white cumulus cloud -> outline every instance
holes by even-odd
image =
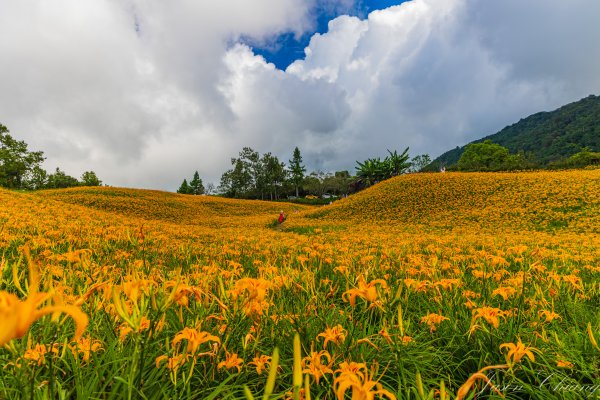
[[[314,35],[305,51],[305,58],[294,62],[283,72],[239,42],[241,37],[252,37],[254,43],[267,43],[283,31],[301,33],[312,28],[315,1],[289,0],[222,0],[218,2],[138,0],[100,0],[89,2],[70,0],[4,0],[0,22],[0,121],[33,149],[45,151],[48,170],[58,166],[76,176],[91,168],[108,184],[174,190],[197,169],[205,181],[216,182],[243,145],[274,153],[287,162],[295,146],[299,146],[310,169],[353,169],[356,160],[387,154],[385,150],[410,146],[412,154],[427,153],[433,155],[493,132],[531,113],[553,108],[600,91],[600,48],[596,43],[600,30],[594,16],[600,15],[600,2],[589,0],[478,1],[474,0],[415,0],[369,14],[364,20],[344,15],[330,21],[327,33]],[[351,0],[320,1],[320,6],[349,11],[356,5]]]

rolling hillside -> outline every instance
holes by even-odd
[[[267,376],[276,376],[275,398],[288,398],[300,365],[311,398],[332,399],[339,388],[335,381],[356,372],[355,382],[378,385],[399,400],[443,388],[451,399],[466,390],[480,370],[510,366],[526,388],[522,397],[544,400],[565,398],[540,388],[539,370],[548,372],[545,388],[598,381],[597,341],[600,331],[598,280],[600,276],[600,169],[559,172],[412,174],[393,178],[331,205],[294,212],[296,205],[184,195],[135,189],[87,188],[24,193],[0,189],[0,316],[3,320],[0,350],[0,398],[20,398],[27,387],[32,397],[51,398],[50,381],[64,398],[112,398],[136,391],[146,398],[243,399],[244,393],[264,394]],[[288,212],[288,221],[274,230],[270,225],[281,207]],[[524,361],[511,353],[512,348],[536,352]]]
[[[482,142],[488,139],[509,149],[512,154],[521,151],[533,154],[537,161],[544,165],[550,162],[569,157],[584,147],[589,147],[594,151],[600,151],[600,96],[591,95],[581,100],[570,104],[550,112],[539,112],[508,126],[496,133],[471,142],[476,143]],[[437,158],[429,165],[433,168],[442,165],[451,166],[457,163],[466,146],[462,146],[448,151]]]
[[[308,212],[307,218],[344,223],[347,221],[386,224],[425,225],[430,227],[475,226],[492,230],[509,229],[551,230],[566,229],[584,232],[600,232],[600,170],[587,170],[583,171],[504,173],[435,173],[403,175],[383,182],[348,198],[316,211]]]
[[[217,226],[221,223],[226,226],[241,224],[256,223],[260,225],[277,218],[280,209],[289,212],[293,206],[287,203],[277,203],[262,201],[243,201],[211,196],[197,196],[183,195],[160,191],[103,187],[92,188],[88,187],[53,190],[36,192],[34,196],[79,206],[84,206],[95,210],[108,212],[128,217],[134,217],[149,220],[156,220],[185,225],[200,225]],[[308,206],[294,205],[294,209],[302,210],[312,208]]]

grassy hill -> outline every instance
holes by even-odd
[[[591,95],[583,99],[550,112],[540,112],[523,119],[516,123],[506,127],[500,131],[472,142],[477,143],[482,142],[488,139],[509,149],[511,153],[523,151],[533,154],[537,161],[544,165],[550,162],[569,157],[584,147],[589,147],[594,151],[600,151],[600,96]],[[465,148],[465,146],[448,151],[437,158],[429,165],[433,167],[442,165],[451,166],[457,163]]]
[[[550,230],[564,228],[590,232],[600,232],[600,170],[581,171],[502,173],[433,173],[404,175],[383,182],[348,198],[307,214],[308,219],[336,221],[371,222],[381,224],[425,225],[429,227],[476,226],[492,230],[517,229]]]
[[[518,229],[553,231],[557,229],[582,232],[600,232],[600,169],[554,172],[490,173],[431,173],[403,175],[383,182],[347,198],[322,207],[249,200],[239,200],[208,196],[190,196],[158,191],[103,187],[40,191],[27,195],[8,192],[3,193],[21,197],[20,202],[29,202],[31,207],[38,208],[40,203],[57,202],[65,205],[69,212],[84,214],[88,211],[96,218],[108,219],[117,217],[145,221],[157,221],[180,226],[196,226],[210,228],[229,227],[264,226],[274,220],[282,208],[288,216],[287,226],[316,224],[345,227],[349,225],[412,226],[425,226],[429,228],[470,227],[493,230]]]
[[[276,219],[282,208],[287,214],[291,209],[291,205],[286,203],[277,203],[262,201],[243,201],[211,196],[191,196],[159,191],[105,187],[84,187],[58,190],[51,190],[36,192],[35,196],[65,203],[87,207],[95,210],[104,211],[130,217],[135,217],[148,220],[156,220],[185,225],[199,225],[218,226],[220,222],[226,225],[247,224],[253,221],[260,224]],[[293,205],[294,209],[304,210],[312,207],[301,205]]]
[[[51,190],[24,194],[2,191],[5,198],[41,212],[45,209],[59,206],[68,211],[65,215],[82,216],[103,220],[124,219],[142,224],[146,220],[181,226],[213,228],[228,227],[263,227],[275,220],[282,208],[289,217],[286,226],[303,225],[316,225],[346,227],[350,225],[409,226],[434,228],[465,227],[493,230],[520,229],[549,231],[564,230],[583,232],[600,232],[600,169],[553,172],[489,173],[429,173],[404,175],[390,179],[331,205],[320,207],[249,200],[239,200],[208,196],[190,196],[158,191],[104,187]]]

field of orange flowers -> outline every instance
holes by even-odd
[[[0,192],[0,398],[52,398],[345,399],[598,398],[600,387],[600,169],[564,172],[415,174],[397,177],[325,207],[180,195],[161,192],[110,188],[81,188],[30,193]],[[282,226],[274,223],[281,208],[289,217]]]

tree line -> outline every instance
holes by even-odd
[[[83,173],[80,180],[68,175],[57,167],[54,172],[49,173],[41,167],[41,163],[46,159],[42,151],[29,151],[28,146],[25,142],[14,139],[10,134],[9,129],[0,123],[0,186],[6,188],[24,190],[32,190],[56,188],[64,188],[76,186],[100,186],[102,183],[94,171],[87,171]]]
[[[218,188],[210,184],[210,190],[205,191],[197,170],[191,182],[185,178],[177,192],[185,194],[211,194],[215,192],[225,197],[268,200],[278,200],[284,198],[297,198],[308,195],[317,196],[329,195],[334,196],[344,196],[366,188],[376,183],[407,172],[418,172],[431,162],[429,155],[423,154],[410,159],[407,148],[401,153],[390,150],[385,158],[370,158],[364,161],[357,161],[355,176],[346,170],[332,172],[314,171],[307,173],[300,150],[296,146],[287,164],[271,153],[261,154],[250,147],[243,147],[237,157],[231,158],[231,168],[222,174]]]
[[[507,171],[541,169],[558,169],[581,168],[591,165],[600,165],[600,152],[594,152],[588,147],[584,147],[577,153],[569,157],[553,161],[549,163],[542,163],[533,153],[521,151],[514,153],[510,153],[509,149],[488,139],[483,142],[468,144],[455,166],[448,168],[448,170],[471,171]]]

